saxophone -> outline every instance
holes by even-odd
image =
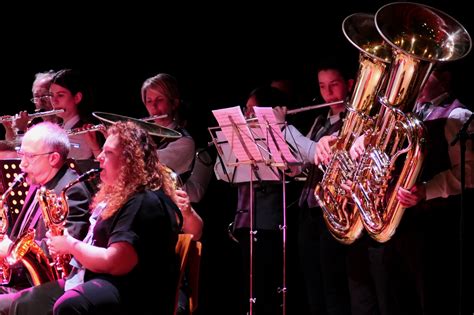
[[[360,50],[359,61],[359,68],[357,78],[352,95],[347,107],[347,113],[340,133],[336,142],[333,156],[325,171],[322,179],[315,189],[315,197],[323,212],[323,217],[330,233],[340,242],[346,244],[352,243],[361,235],[363,228],[357,207],[351,202],[350,196],[341,186],[348,180],[352,180],[356,169],[356,164],[350,157],[348,152],[355,139],[361,135],[367,133],[372,128],[374,123],[372,117],[370,117],[371,111],[375,104],[377,94],[384,84],[389,63],[391,59],[391,49],[375,29],[374,16],[369,14],[356,13],[347,17],[342,24],[344,34],[353,45]]]
[[[52,236],[59,236],[64,234],[64,227],[69,211],[69,207],[67,200],[66,192],[74,185],[80,182],[93,179],[100,173],[101,169],[91,169],[66,185],[62,190],[59,197],[55,193],[53,190],[48,190],[44,187],[42,187],[38,190],[37,195],[38,200],[43,217],[44,222],[46,227]],[[71,265],[69,263],[72,257],[69,253],[64,255],[53,255],[53,268],[56,279],[65,278],[67,277],[71,269]]]
[[[395,232],[405,210],[396,197],[399,186],[410,190],[416,182],[423,163],[426,139],[424,125],[416,116],[411,113],[420,90],[436,63],[450,61],[462,58],[468,53],[471,47],[471,40],[466,30],[455,20],[443,12],[425,5],[413,3],[396,2],[388,4],[379,9],[375,16],[375,24],[382,37],[392,46],[393,55],[389,77],[384,94],[380,99],[381,107],[379,111],[374,130],[369,137],[368,144],[355,172],[352,189],[352,198],[358,209],[364,226],[372,238],[379,242],[387,242]]]
[[[54,255],[52,263],[41,247],[36,244],[35,237],[35,229],[30,229],[21,235],[13,245],[9,255],[6,260],[10,266],[15,264],[21,261],[28,271],[32,279],[34,285],[65,278],[69,273],[71,268],[69,264],[71,257],[70,255]],[[62,190],[59,197],[51,190],[41,187],[38,191],[36,197],[39,203],[45,225],[50,232],[52,236],[63,235],[64,227],[69,211],[66,193],[73,185],[94,178],[102,169],[93,169],[88,171],[66,185]]]
[[[14,242],[9,254],[6,258],[6,262],[10,266],[16,265],[20,260],[30,275],[34,286],[51,281],[57,280],[54,270],[50,263],[49,259],[41,247],[35,241],[35,229],[30,229],[26,231]]]
[[[17,176],[11,184],[4,192],[0,198],[0,225],[1,223],[0,230],[0,239],[1,241],[8,231],[9,225],[9,210],[6,201],[11,192],[16,188],[24,181],[25,175],[26,174],[22,173]],[[3,258],[0,267],[0,284],[5,285],[9,283],[11,278],[11,273],[10,268],[6,260]]]

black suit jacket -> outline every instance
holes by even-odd
[[[72,236],[78,239],[83,239],[87,232],[89,225],[89,206],[91,199],[91,194],[83,182],[74,185],[66,192],[67,200],[69,207],[69,213],[65,225]],[[13,241],[20,237],[23,232],[29,228],[34,228],[36,231],[35,239],[41,242],[45,239],[46,228],[41,214],[36,222],[32,222],[21,231],[21,226],[26,214],[28,208],[36,196],[30,191],[23,207],[14,225],[10,234],[10,239]],[[45,186],[46,189],[53,190],[58,197],[65,186],[78,177],[75,171],[68,168],[67,164],[65,164],[58,172]],[[34,218],[40,209],[37,203],[31,217]]]

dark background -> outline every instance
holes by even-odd
[[[67,9],[58,6],[30,8],[26,14],[20,9],[2,13],[12,22],[3,21],[1,48],[2,52],[1,68],[2,106],[0,114],[13,114],[20,110],[31,110],[31,84],[35,73],[51,69],[74,68],[81,70],[90,83],[95,95],[94,110],[126,114],[136,117],[146,116],[146,111],[140,100],[140,86],[145,79],[160,72],[170,73],[178,79],[184,97],[192,106],[194,116],[203,122],[203,126],[216,125],[209,109],[243,105],[248,94],[255,87],[275,77],[291,77],[301,82],[306,93],[318,95],[314,90],[315,80],[310,67],[324,56],[334,54],[356,60],[358,52],[346,39],[341,30],[341,23],[347,15],[358,12],[375,13],[386,1],[329,1],[322,5],[317,3],[247,4],[243,3],[183,5],[173,8],[157,7],[136,3],[102,9],[85,2]],[[444,11],[457,19],[472,33],[473,19],[468,16],[467,6],[459,1],[436,0],[426,3]],[[464,71],[459,90],[468,105],[474,102],[468,90],[471,82],[467,72],[473,68],[473,57],[471,53],[467,58],[457,62]]]
[[[66,8],[61,5],[53,5],[23,8],[20,2],[17,9],[3,12],[0,17],[1,85],[2,104],[0,114],[14,114],[20,110],[33,111],[33,104],[29,102],[35,72],[73,68],[81,70],[93,89],[95,100],[94,110],[140,117],[148,116],[140,99],[140,86],[145,79],[161,72],[170,73],[178,79],[184,99],[189,103],[197,139],[200,144],[210,140],[206,128],[217,125],[209,110],[244,104],[247,96],[252,89],[274,78],[290,78],[297,81],[307,100],[317,95],[313,66],[322,57],[335,54],[357,62],[358,51],[347,41],[341,30],[341,23],[347,15],[358,12],[375,13],[386,1],[318,1],[249,4],[238,2],[176,4],[176,8],[162,7],[163,3],[143,4],[136,2],[121,6],[114,4],[100,10],[96,4],[81,2],[72,3]],[[205,200],[198,210],[205,222],[199,314],[219,311],[225,314],[241,314],[236,304],[243,276],[240,271],[238,246],[227,237],[227,224],[232,221],[236,194],[233,189],[221,183],[212,182]],[[472,14],[466,1],[435,0],[425,3],[452,15],[473,35],[474,29]],[[455,64],[459,78],[456,89],[461,100],[471,107],[473,103],[472,87],[473,53]],[[291,259],[294,255],[293,248],[288,248],[290,258],[288,308],[291,315],[301,302],[297,270]],[[294,235],[294,213],[290,213],[289,236]]]

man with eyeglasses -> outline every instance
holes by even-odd
[[[35,112],[41,112],[53,110],[49,91],[49,87],[55,74],[54,70],[50,70],[45,72],[40,72],[35,74],[35,79],[32,85],[32,92],[33,98],[30,99],[35,106]],[[11,141],[16,141],[20,142],[23,135],[28,127],[40,122],[43,121],[59,122],[59,118],[55,115],[45,116],[31,120],[27,111],[21,111],[13,117],[12,121],[6,121],[2,122],[5,128],[5,139]]]
[[[9,255],[16,242],[22,237],[24,232],[32,228],[36,230],[35,238],[36,242],[41,245],[45,253],[49,253],[44,240],[47,231],[42,217],[42,213],[37,201],[36,194],[38,188],[43,187],[54,192],[59,197],[63,189],[79,175],[68,167],[67,158],[71,144],[66,133],[59,125],[49,122],[42,122],[30,128],[25,134],[22,140],[21,147],[18,151],[18,155],[21,159],[20,167],[25,176],[30,188],[22,209],[9,235],[0,236],[0,259],[2,260]],[[91,198],[91,194],[84,183],[79,183],[72,186],[66,193],[69,210],[65,225],[69,233],[77,238],[82,239],[87,232],[89,224],[89,205]],[[11,302],[16,297],[14,293],[21,289],[31,286],[28,272],[23,268],[16,268],[17,264],[12,269],[12,279],[7,286],[0,286],[0,314],[8,313]]]

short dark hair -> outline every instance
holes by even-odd
[[[358,65],[357,60],[353,60],[351,57],[345,56],[329,56],[324,58],[320,59],[315,68],[315,77],[320,71],[327,70],[337,70],[343,77],[346,81],[355,77],[356,69],[355,67]]]
[[[60,86],[69,90],[73,95],[79,92],[84,93],[85,87],[85,83],[81,75],[78,71],[70,69],[64,69],[57,72],[52,79],[52,83]]]
[[[286,93],[274,87],[270,86],[262,86],[256,88],[249,94],[249,98],[253,96],[259,106],[265,107],[284,106],[288,106],[289,102],[289,98]]]

